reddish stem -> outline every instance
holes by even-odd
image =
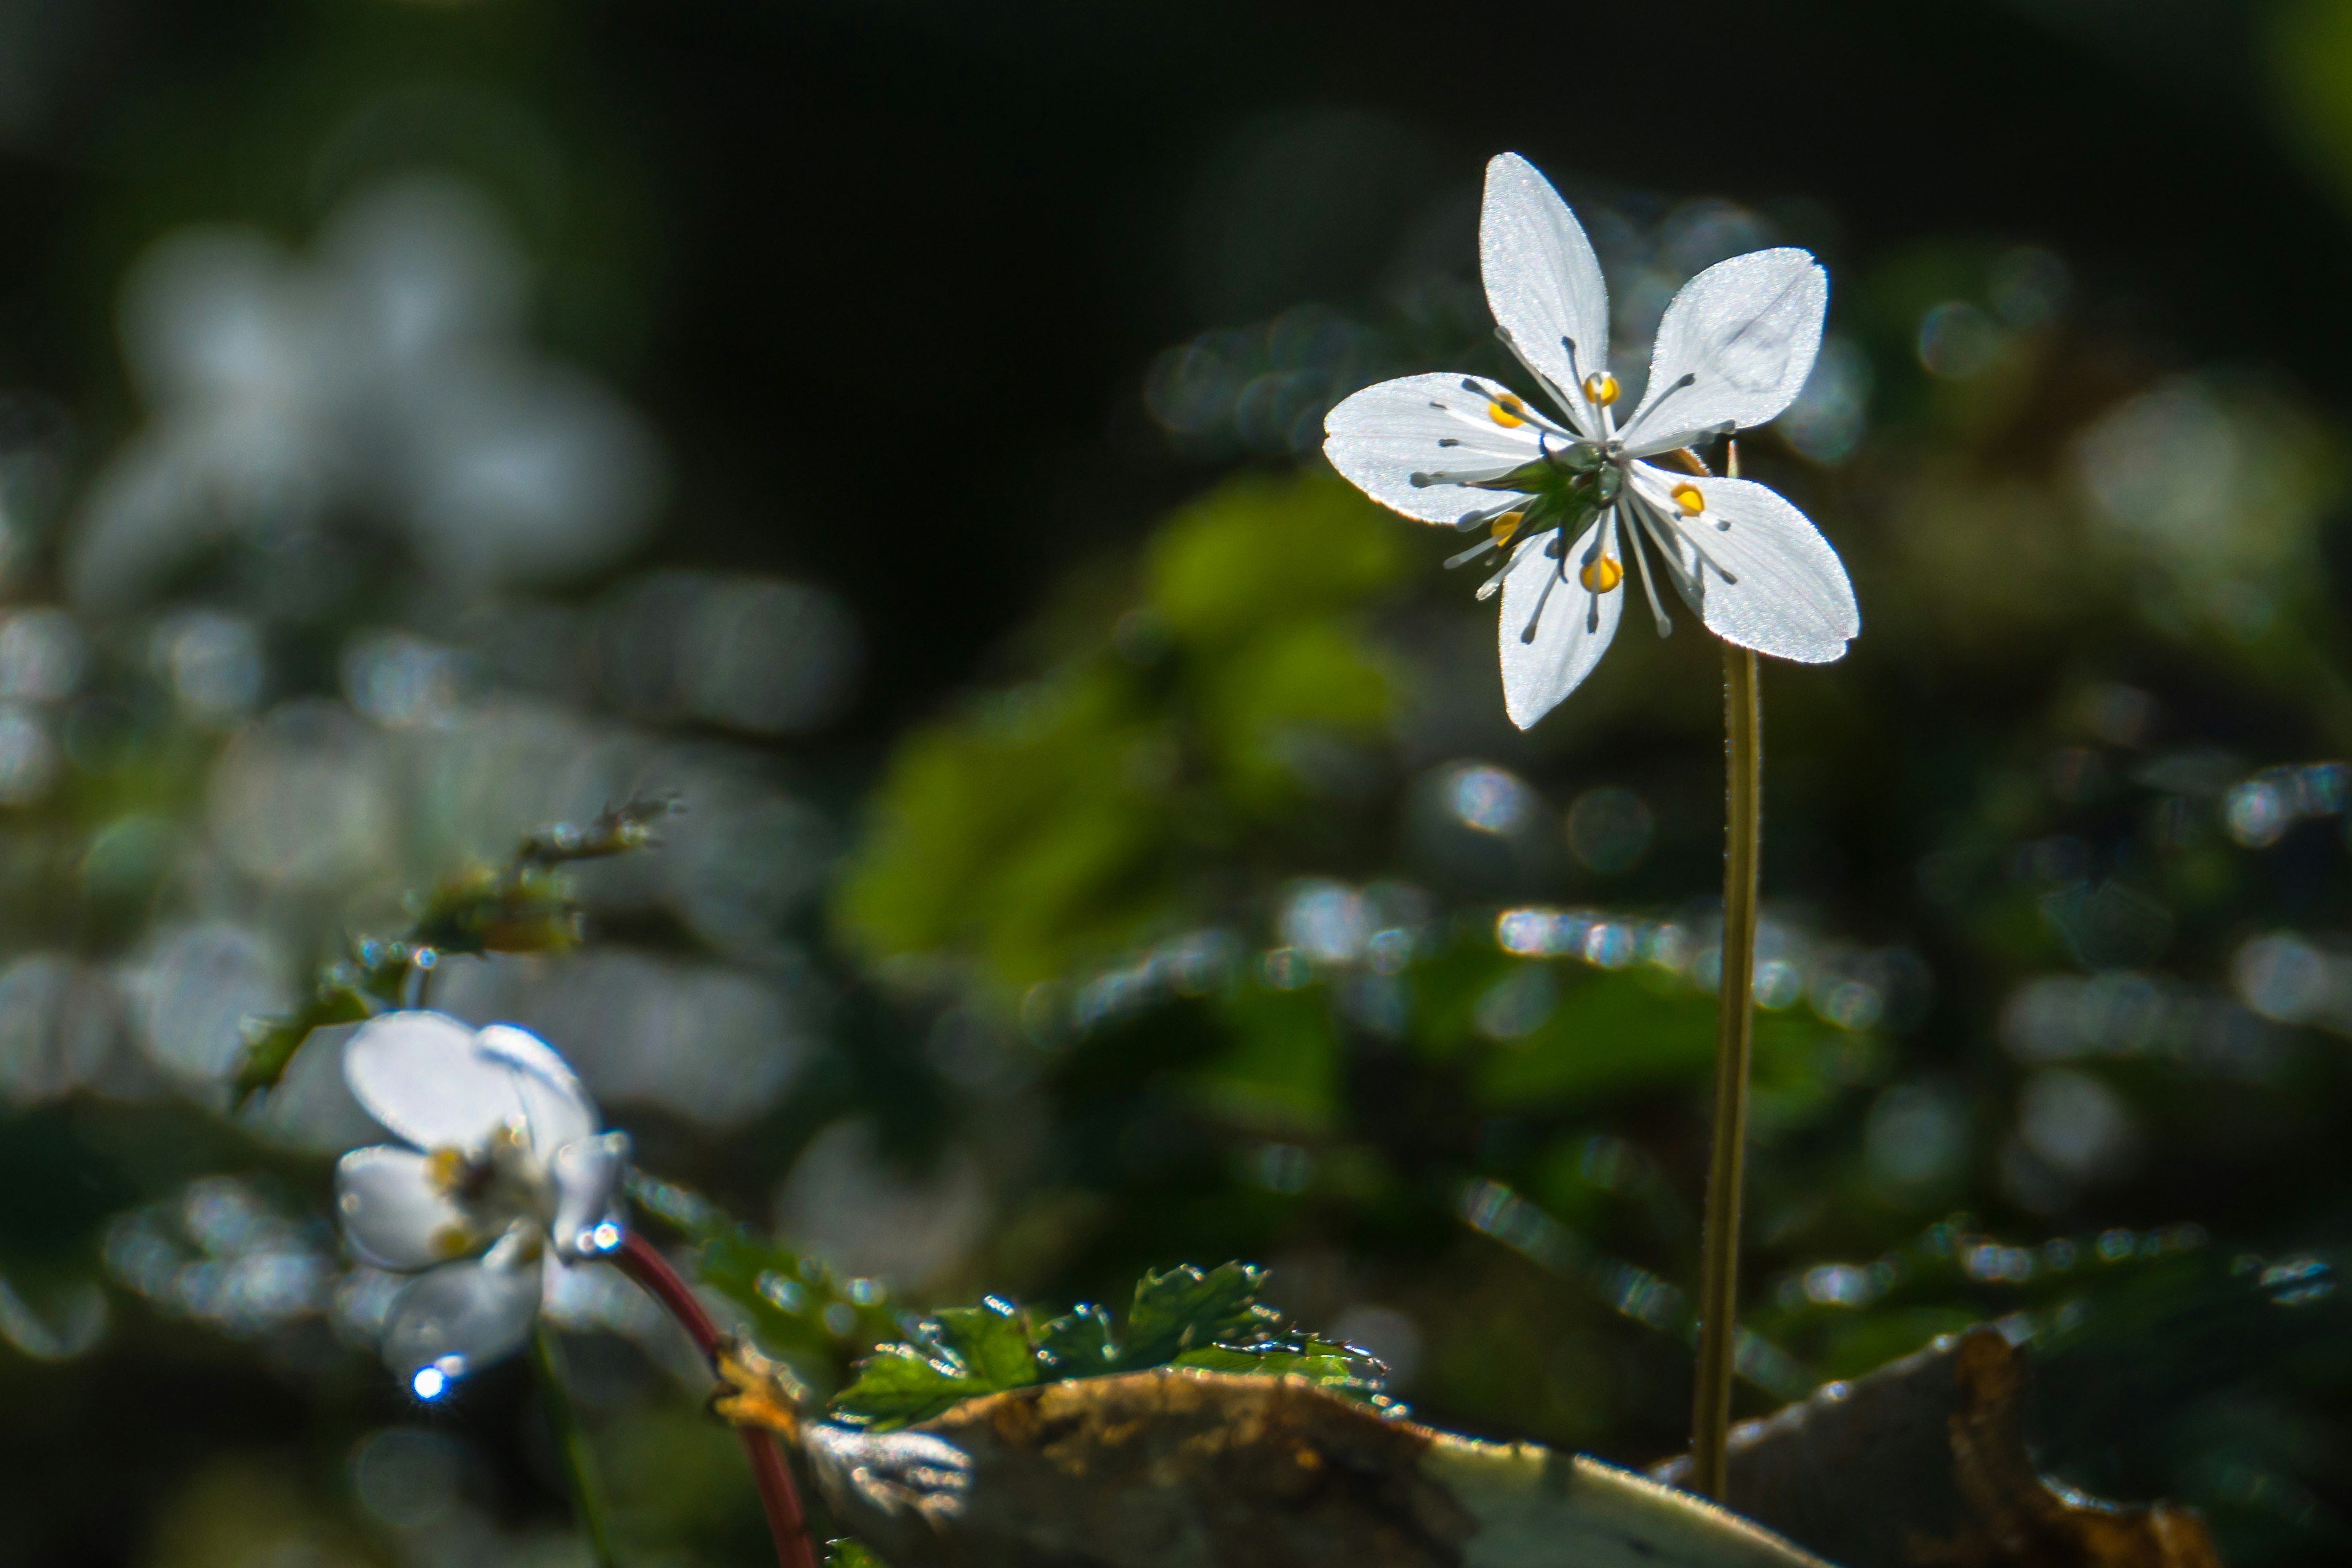
[[[801,1501],[783,1455],[770,1433],[747,1426],[739,1427],[782,1568],[818,1568]],[[629,1230],[610,1260],[626,1275],[654,1296],[678,1321],[716,1370],[724,1337],[688,1286],[656,1248],[635,1230]]]

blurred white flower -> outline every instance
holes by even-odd
[[[605,563],[639,536],[659,496],[661,463],[644,424],[605,387],[532,350],[523,339],[526,264],[499,216],[471,187],[445,177],[420,174],[364,192],[337,214],[310,256],[295,256],[252,229],[219,226],[169,234],[141,261],[125,286],[121,327],[128,366],[152,417],[101,469],[68,553],[68,586],[81,605],[117,605],[155,591],[207,550],[238,537],[281,544],[351,517],[404,534],[416,561],[439,581],[468,589],[571,575]]]
[[[597,1110],[563,1060],[537,1037],[506,1025],[474,1029],[443,1014],[412,1011],[385,1015],[362,1026],[345,1047],[345,1077],[362,1107],[410,1146],[377,1145],[347,1152],[337,1170],[338,1212],[352,1248],[369,1265],[421,1275],[394,1302],[383,1335],[383,1357],[422,1399],[436,1398],[459,1376],[509,1353],[524,1341],[567,1265],[610,1251],[620,1242],[614,1195],[629,1145],[625,1133],[597,1133]]]
[[[1774,419],[1803,388],[1820,345],[1827,303],[1827,275],[1809,253],[1790,247],[1756,251],[1713,265],[1681,288],[1659,323],[1644,398],[1621,428],[1612,411],[1620,386],[1607,366],[1610,307],[1599,261],[1574,216],[1531,163],[1507,153],[1489,163],[1481,231],[1482,272],[1499,335],[1562,415],[1556,420],[1496,382],[1448,372],[1400,378],[1356,393],[1328,416],[1325,452],[1336,468],[1374,500],[1412,518],[1488,533],[1448,565],[1507,549],[1509,561],[1479,592],[1504,595],[1499,640],[1507,712],[1524,729],[1562,700],[1593,668],[1617,629],[1627,555],[1632,556],[1662,636],[1670,629],[1643,544],[1709,630],[1731,644],[1804,663],[1836,660],[1860,628],[1853,595],[1839,558],[1804,515],[1760,483],[1672,472],[1641,460]],[[1554,590],[1568,582],[1571,555],[1579,567],[1564,605],[1545,615]]]

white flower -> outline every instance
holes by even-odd
[[[363,1260],[391,1270],[421,1274],[394,1301],[384,1337],[384,1358],[424,1399],[436,1397],[457,1378],[520,1347],[566,1263],[610,1252],[619,1242],[614,1194],[629,1147],[625,1133],[597,1134],[597,1110],[570,1068],[550,1047],[525,1030],[497,1024],[478,1030],[442,1014],[408,1010],[383,1016],[361,1027],[345,1047],[345,1076],[361,1105],[410,1146],[374,1145],[344,1154],[337,1172],[337,1208],[350,1246]]]
[[[1820,345],[1827,301],[1827,275],[1808,252],[1786,247],[1743,255],[1711,267],[1686,283],[1664,312],[1643,403],[1621,426],[1613,411],[1619,385],[1607,368],[1609,303],[1597,257],[1570,210],[1530,163],[1509,153],[1490,161],[1480,233],[1483,279],[1500,336],[1560,414],[1556,419],[1496,383],[1463,374],[1423,374],[1359,391],[1328,416],[1326,452],[1334,468],[1379,502],[1414,519],[1489,532],[1449,566],[1507,548],[1508,563],[1479,592],[1503,591],[1499,647],[1508,714],[1525,729],[1562,700],[1594,667],[1614,633],[1623,602],[1624,556],[1631,555],[1662,636],[1672,628],[1653,581],[1650,555],[1712,633],[1735,645],[1804,663],[1838,659],[1860,626],[1852,590],[1837,555],[1800,510],[1764,485],[1661,468],[1644,460],[1775,418],[1802,389]]]

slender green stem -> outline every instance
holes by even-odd
[[[1726,1490],[1743,1176],[1751,1045],[1760,822],[1760,697],[1756,654],[1726,645],[1727,846],[1719,1018],[1711,1160],[1706,1198],[1699,1308],[1699,1334],[1693,1427],[1692,1489],[1721,1501]]]
[[[578,1518],[587,1534],[597,1568],[614,1568],[616,1561],[612,1546],[606,1505],[593,1450],[565,1384],[560,1356],[551,1331],[541,1322],[531,1336],[531,1349],[541,1400],[567,1473]]]

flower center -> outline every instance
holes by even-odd
[[[530,1220],[541,1230],[552,1223],[556,1210],[556,1192],[549,1167],[531,1147],[527,1128],[516,1121],[499,1127],[478,1153],[445,1146],[427,1156],[426,1180],[462,1213],[463,1220],[445,1226],[433,1237],[434,1248],[446,1258],[462,1257],[505,1232],[515,1220]]]

